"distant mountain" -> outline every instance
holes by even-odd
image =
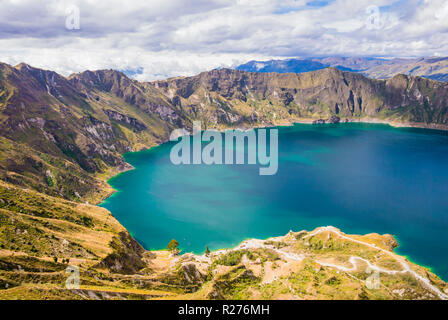
[[[238,70],[252,72],[267,72],[290,73],[300,73],[312,71],[333,67],[344,71],[359,72],[388,63],[390,60],[371,58],[355,58],[333,57],[327,57],[325,58],[295,59],[260,61],[251,61],[235,68]]]
[[[345,57],[327,57],[325,58],[295,59],[281,60],[253,61],[243,64],[235,68],[237,70],[254,72],[300,73],[319,70],[324,68],[333,67],[341,70],[361,73],[371,78],[384,79],[390,78],[398,74],[402,74],[416,76],[420,76],[439,81],[448,81],[448,58],[431,58],[409,59],[391,59],[369,58]]]
[[[448,57],[443,58],[425,58],[410,60],[400,60],[396,63],[393,59],[390,63],[386,63],[369,69],[364,73],[372,78],[385,79],[397,74],[403,74],[415,76],[420,76],[439,81],[448,81]]]

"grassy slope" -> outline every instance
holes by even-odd
[[[413,264],[391,252],[395,242],[391,236],[385,235],[348,236],[344,239],[324,231],[318,235],[303,231],[289,234],[285,236],[261,241],[262,245],[257,247],[240,246],[232,250],[213,252],[208,256],[198,256],[187,254],[180,257],[170,255],[167,251],[143,253],[144,268],[137,273],[127,275],[114,272],[96,265],[96,259],[71,259],[70,264],[77,264],[81,271],[81,287],[77,289],[66,289],[64,285],[66,264],[42,257],[36,258],[24,253],[11,256],[0,250],[0,299],[269,299],[439,299],[436,290],[443,293],[448,286],[428,270]],[[365,262],[358,263],[354,270],[346,271],[337,269],[353,267],[349,260],[353,256],[360,257],[385,270],[400,271],[402,262],[409,264],[412,270],[429,281],[431,288],[410,273],[400,273],[393,275],[381,272],[379,288],[366,287],[366,279],[372,274],[367,271]],[[352,239],[363,242],[363,244],[355,243]],[[327,262],[336,266],[326,266]],[[375,244],[377,248],[368,245]]]

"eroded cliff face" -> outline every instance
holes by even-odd
[[[252,127],[307,120],[338,118],[342,121],[361,120],[366,117],[400,122],[447,126],[448,84],[400,75],[386,81],[368,79],[359,74],[344,72],[332,68],[301,74],[254,73],[225,69],[201,73],[197,76],[144,83],[130,79],[123,74],[114,70],[88,71],[65,78],[54,72],[39,69],[23,64],[14,67],[0,64],[0,135],[0,147],[4,156],[0,161],[0,171],[3,180],[30,187],[48,194],[63,196],[64,198],[97,201],[108,192],[97,191],[106,189],[102,180],[97,178],[111,175],[127,168],[121,156],[124,152],[151,147],[167,140],[172,129],[182,127],[191,128],[192,121],[201,120],[204,128]],[[48,178],[48,170],[52,176],[51,183]]]
[[[448,84],[421,78],[416,78],[399,75],[385,81],[373,80],[356,73],[343,72],[333,68],[300,74],[254,73],[225,69],[206,72],[194,77],[168,80],[155,82],[155,86],[162,89],[166,95],[176,99],[178,104],[194,111],[207,109],[207,104],[226,107],[224,108],[241,116],[253,115],[258,109],[257,117],[269,121],[293,116],[304,118],[337,116],[351,118],[373,117],[388,118],[404,121],[447,124],[445,109],[448,97]],[[253,118],[242,118],[247,122]],[[242,103],[246,110],[241,110]]]

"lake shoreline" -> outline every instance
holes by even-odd
[[[296,124],[305,124],[309,125],[314,123],[315,119],[294,119],[294,121],[286,121],[278,122],[274,124],[265,124],[260,126],[248,127],[223,128],[217,129],[212,129],[220,132],[224,132],[230,130],[244,130],[265,128],[282,127],[288,127],[293,126]],[[448,131],[446,130],[440,130],[439,126],[437,128],[425,126],[421,126],[420,124],[416,124],[408,125],[404,123],[397,123],[388,121],[384,121],[376,119],[360,119],[360,121],[341,122],[341,124],[357,123],[362,124],[362,123],[369,124],[379,124],[388,125],[395,128],[413,128],[434,130],[439,131]],[[113,179],[125,172],[136,169],[134,167],[128,164],[125,169],[121,171],[107,179],[107,183],[114,191],[112,192],[99,203],[100,206],[106,202],[109,198],[119,191],[114,189],[109,183],[111,179]],[[166,139],[166,141],[148,148],[136,151],[129,152],[127,153],[131,153],[149,150],[162,145],[170,141]],[[225,250],[230,249],[225,247],[223,248],[219,248],[219,250]],[[246,238],[241,241],[251,240]],[[431,267],[426,267],[431,270]],[[331,126],[333,124],[327,123]],[[155,251],[160,251],[158,250],[152,250]]]
[[[251,238],[243,240],[239,244],[229,248],[219,249],[213,250],[208,253],[198,254],[191,252],[171,253],[167,250],[156,250],[150,251],[157,256],[168,254],[171,259],[180,261],[185,260],[191,263],[205,263],[209,265],[214,261],[232,253],[241,252],[250,252],[254,250],[271,250],[283,258],[286,263],[291,263],[302,262],[305,258],[310,258],[309,254],[305,252],[300,253],[282,250],[282,244],[315,236],[319,237],[320,234],[328,234],[327,238],[331,238],[340,239],[358,244],[371,250],[376,250],[382,254],[390,257],[399,262],[400,266],[400,270],[388,270],[373,264],[368,264],[380,273],[387,274],[407,274],[435,293],[442,299],[448,299],[448,290],[443,291],[431,281],[429,280],[428,271],[437,277],[440,281],[445,281],[429,268],[412,261],[406,256],[398,253],[394,250],[399,246],[397,240],[393,235],[372,233],[366,234],[346,234],[338,228],[331,226],[322,226],[310,231],[306,230],[294,231],[290,230],[286,235],[264,238],[266,239]],[[358,266],[353,261],[360,260],[366,263],[366,260],[357,256],[352,255],[348,262],[352,264],[352,268],[334,263],[328,263],[318,260],[314,260],[315,265],[328,267],[345,272],[352,272],[358,270]],[[414,268],[426,271],[427,278],[420,275]]]
[[[354,118],[348,118],[346,122],[319,124],[322,125],[331,125],[348,123],[371,124],[381,124],[388,125],[394,128],[409,128],[424,129],[436,131],[448,131],[448,125],[402,122],[398,122],[373,118],[362,118],[358,119]],[[231,130],[245,130],[281,127],[290,127],[299,124],[318,125],[313,122],[319,119],[311,118],[298,118],[300,119],[283,120],[273,124],[264,124],[255,126],[233,127],[217,129],[213,128],[208,130],[214,130],[221,133]],[[108,198],[117,191],[107,182],[121,174],[135,169],[133,166],[126,162],[124,168],[116,168],[116,171],[104,180],[113,191],[109,192],[106,196],[102,197],[95,205],[101,205]],[[161,143],[138,150],[127,152],[121,155],[122,157],[127,153],[139,152],[151,149],[162,145],[171,141],[167,139],[161,142]]]

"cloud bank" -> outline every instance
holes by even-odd
[[[40,1],[22,0],[0,0],[0,61],[14,64],[25,62],[38,67],[51,69],[66,75],[80,71],[111,68],[126,71],[138,80],[150,80],[192,74],[219,67],[229,67],[255,59],[260,60],[275,58],[329,56],[374,56],[391,57],[448,56],[448,1],[442,0],[276,0],[155,0],[145,1],[129,0],[125,1],[59,0]]]

